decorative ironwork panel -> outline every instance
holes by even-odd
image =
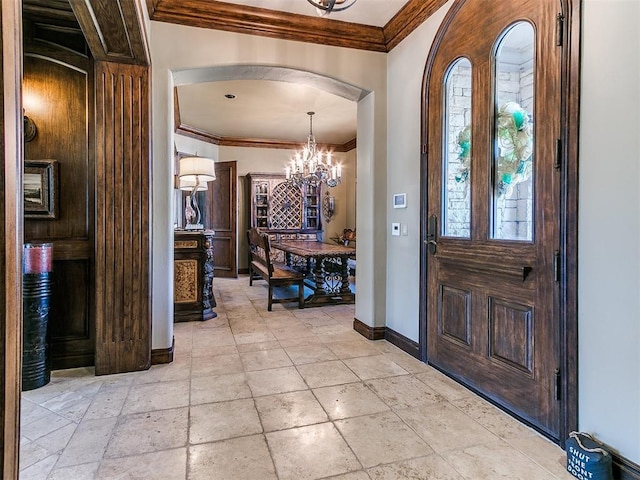
[[[300,188],[284,182],[277,185],[273,188],[270,207],[270,229],[280,229],[289,230],[302,228],[303,198]]]

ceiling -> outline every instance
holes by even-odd
[[[308,111],[314,111],[313,130],[318,143],[345,144],[356,138],[357,118],[357,103],[305,85],[263,80],[237,80],[184,85],[177,87],[180,120],[181,124],[216,137],[249,139],[304,143],[309,131]],[[358,0],[350,9],[322,17],[333,21],[348,22],[383,27],[404,7],[408,0]],[[318,18],[315,8],[305,0],[225,0],[239,7],[252,7],[308,16]],[[225,94],[232,94],[237,97],[232,100],[225,98]]]
[[[317,141],[321,143],[342,144],[349,142],[356,136],[357,103],[316,88],[299,84],[265,80],[238,80],[191,84],[177,87],[181,123],[216,136],[224,137],[272,140],[303,143],[308,135],[309,125],[308,111],[314,111],[313,128]],[[235,95],[234,99],[225,98],[227,94]]]
[[[359,0],[347,10],[320,17],[313,6],[305,0],[145,0],[152,20],[255,34],[301,41],[383,52],[389,51],[447,0]],[[314,132],[319,143],[351,145],[356,135],[357,103],[313,87],[298,84],[261,80],[238,80],[182,85],[176,88],[180,123],[189,130],[207,134],[214,140],[222,138],[245,139],[250,143],[305,142],[309,125],[307,111],[314,111]],[[68,0],[23,0],[25,15],[37,23],[48,19],[53,23],[67,27],[78,27]],[[232,100],[225,98],[224,94],[233,94],[237,97]]]

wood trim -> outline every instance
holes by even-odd
[[[258,148],[267,148],[278,149],[297,150],[301,148],[302,142],[297,142],[268,139],[237,137],[226,137],[215,135],[201,129],[183,124],[176,127],[175,133],[191,138],[215,145],[224,146]],[[346,152],[355,148],[356,140],[355,138],[344,144],[337,144],[319,143],[318,147],[325,150],[329,150],[335,152]]]
[[[410,355],[420,360],[420,348],[419,343],[412,340],[386,326],[384,338],[388,341]]]
[[[387,53],[389,52],[447,2],[447,0],[410,0],[402,8],[383,28],[386,44]]]
[[[174,103],[174,132],[178,132],[178,131],[181,126],[181,122],[179,102],[178,93],[178,88],[174,86],[174,97],[173,95]]]
[[[319,18],[308,15],[302,15],[210,0],[146,0],[150,18],[153,20],[192,26],[312,43],[388,53],[427,19],[445,4],[447,0],[411,0],[383,27],[352,23],[326,18]]]
[[[620,480],[640,480],[640,465],[637,464],[615,453],[612,453],[613,469],[613,477]],[[609,447],[607,451],[612,451]]]
[[[23,231],[21,190],[23,163],[23,132],[21,91],[22,73],[22,30],[21,3],[14,0],[2,0],[0,4],[0,50],[2,57],[0,64],[0,102],[3,107],[0,111],[0,134],[3,138],[0,156],[0,184],[2,191],[0,198],[0,386],[0,426],[2,430],[2,448],[0,452],[0,477],[8,479],[18,478],[21,377],[22,273],[22,245]]]
[[[162,349],[152,349],[151,354],[151,365],[155,365],[172,363],[174,358],[175,342],[175,337],[173,337],[172,344],[170,347]]]
[[[89,0],[70,0],[71,7],[84,34],[93,56],[97,60],[143,65],[150,65],[150,57],[148,43],[144,31],[141,7],[138,0],[111,0],[107,2],[93,2]]]
[[[366,338],[370,340],[380,340],[385,338],[386,327],[371,327],[368,325],[355,318],[354,319],[353,326],[354,330],[355,330]]]
[[[150,184],[151,170],[150,139],[151,122],[150,113],[150,81],[149,68],[145,66],[118,64],[98,61],[95,66],[96,100],[96,114],[95,208],[96,214],[95,239],[96,375],[141,370],[149,367],[151,359],[151,310],[150,306],[151,282],[151,193]]]
[[[354,137],[353,139],[338,147],[335,151],[340,152],[348,152],[352,150],[357,148],[357,137]]]
[[[215,29],[239,33],[312,43],[381,52],[388,52],[382,27],[371,26],[334,20],[327,18],[302,15],[254,7],[237,5],[213,0],[161,0],[156,3],[154,12],[149,11],[151,20],[160,21],[197,27]]]
[[[563,328],[561,340],[563,353],[562,364],[563,371],[562,382],[563,411],[561,438],[567,438],[570,431],[578,430],[578,306],[578,186],[579,182],[578,169],[580,85],[580,48],[582,8],[580,0],[563,0],[562,7],[566,18],[564,37],[566,41],[563,53],[563,80],[564,90],[561,95],[564,102],[561,115],[564,122],[562,126],[562,139],[565,146],[564,158],[561,175],[561,217],[560,222],[561,254],[560,319]]]

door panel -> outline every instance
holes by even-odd
[[[200,194],[205,196],[203,218],[204,224],[215,232],[213,245],[214,253],[214,277],[237,277],[237,242],[236,238],[237,224],[237,161],[215,163],[216,180],[208,184],[209,190]]]
[[[455,3],[456,12],[432,54],[427,87],[427,181],[427,217],[443,218],[443,222],[431,222],[427,263],[427,352],[429,362],[486,396],[556,439],[559,434],[559,404],[555,397],[555,372],[559,365],[558,303],[553,261],[559,242],[559,184],[554,166],[554,150],[559,131],[560,48],[555,45],[555,24],[559,3],[528,0],[497,2],[490,0],[469,0]]]

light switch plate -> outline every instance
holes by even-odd
[[[408,236],[408,224],[401,224],[401,232],[402,236]]]
[[[400,223],[392,223],[391,226],[391,230],[392,236],[400,236]]]

